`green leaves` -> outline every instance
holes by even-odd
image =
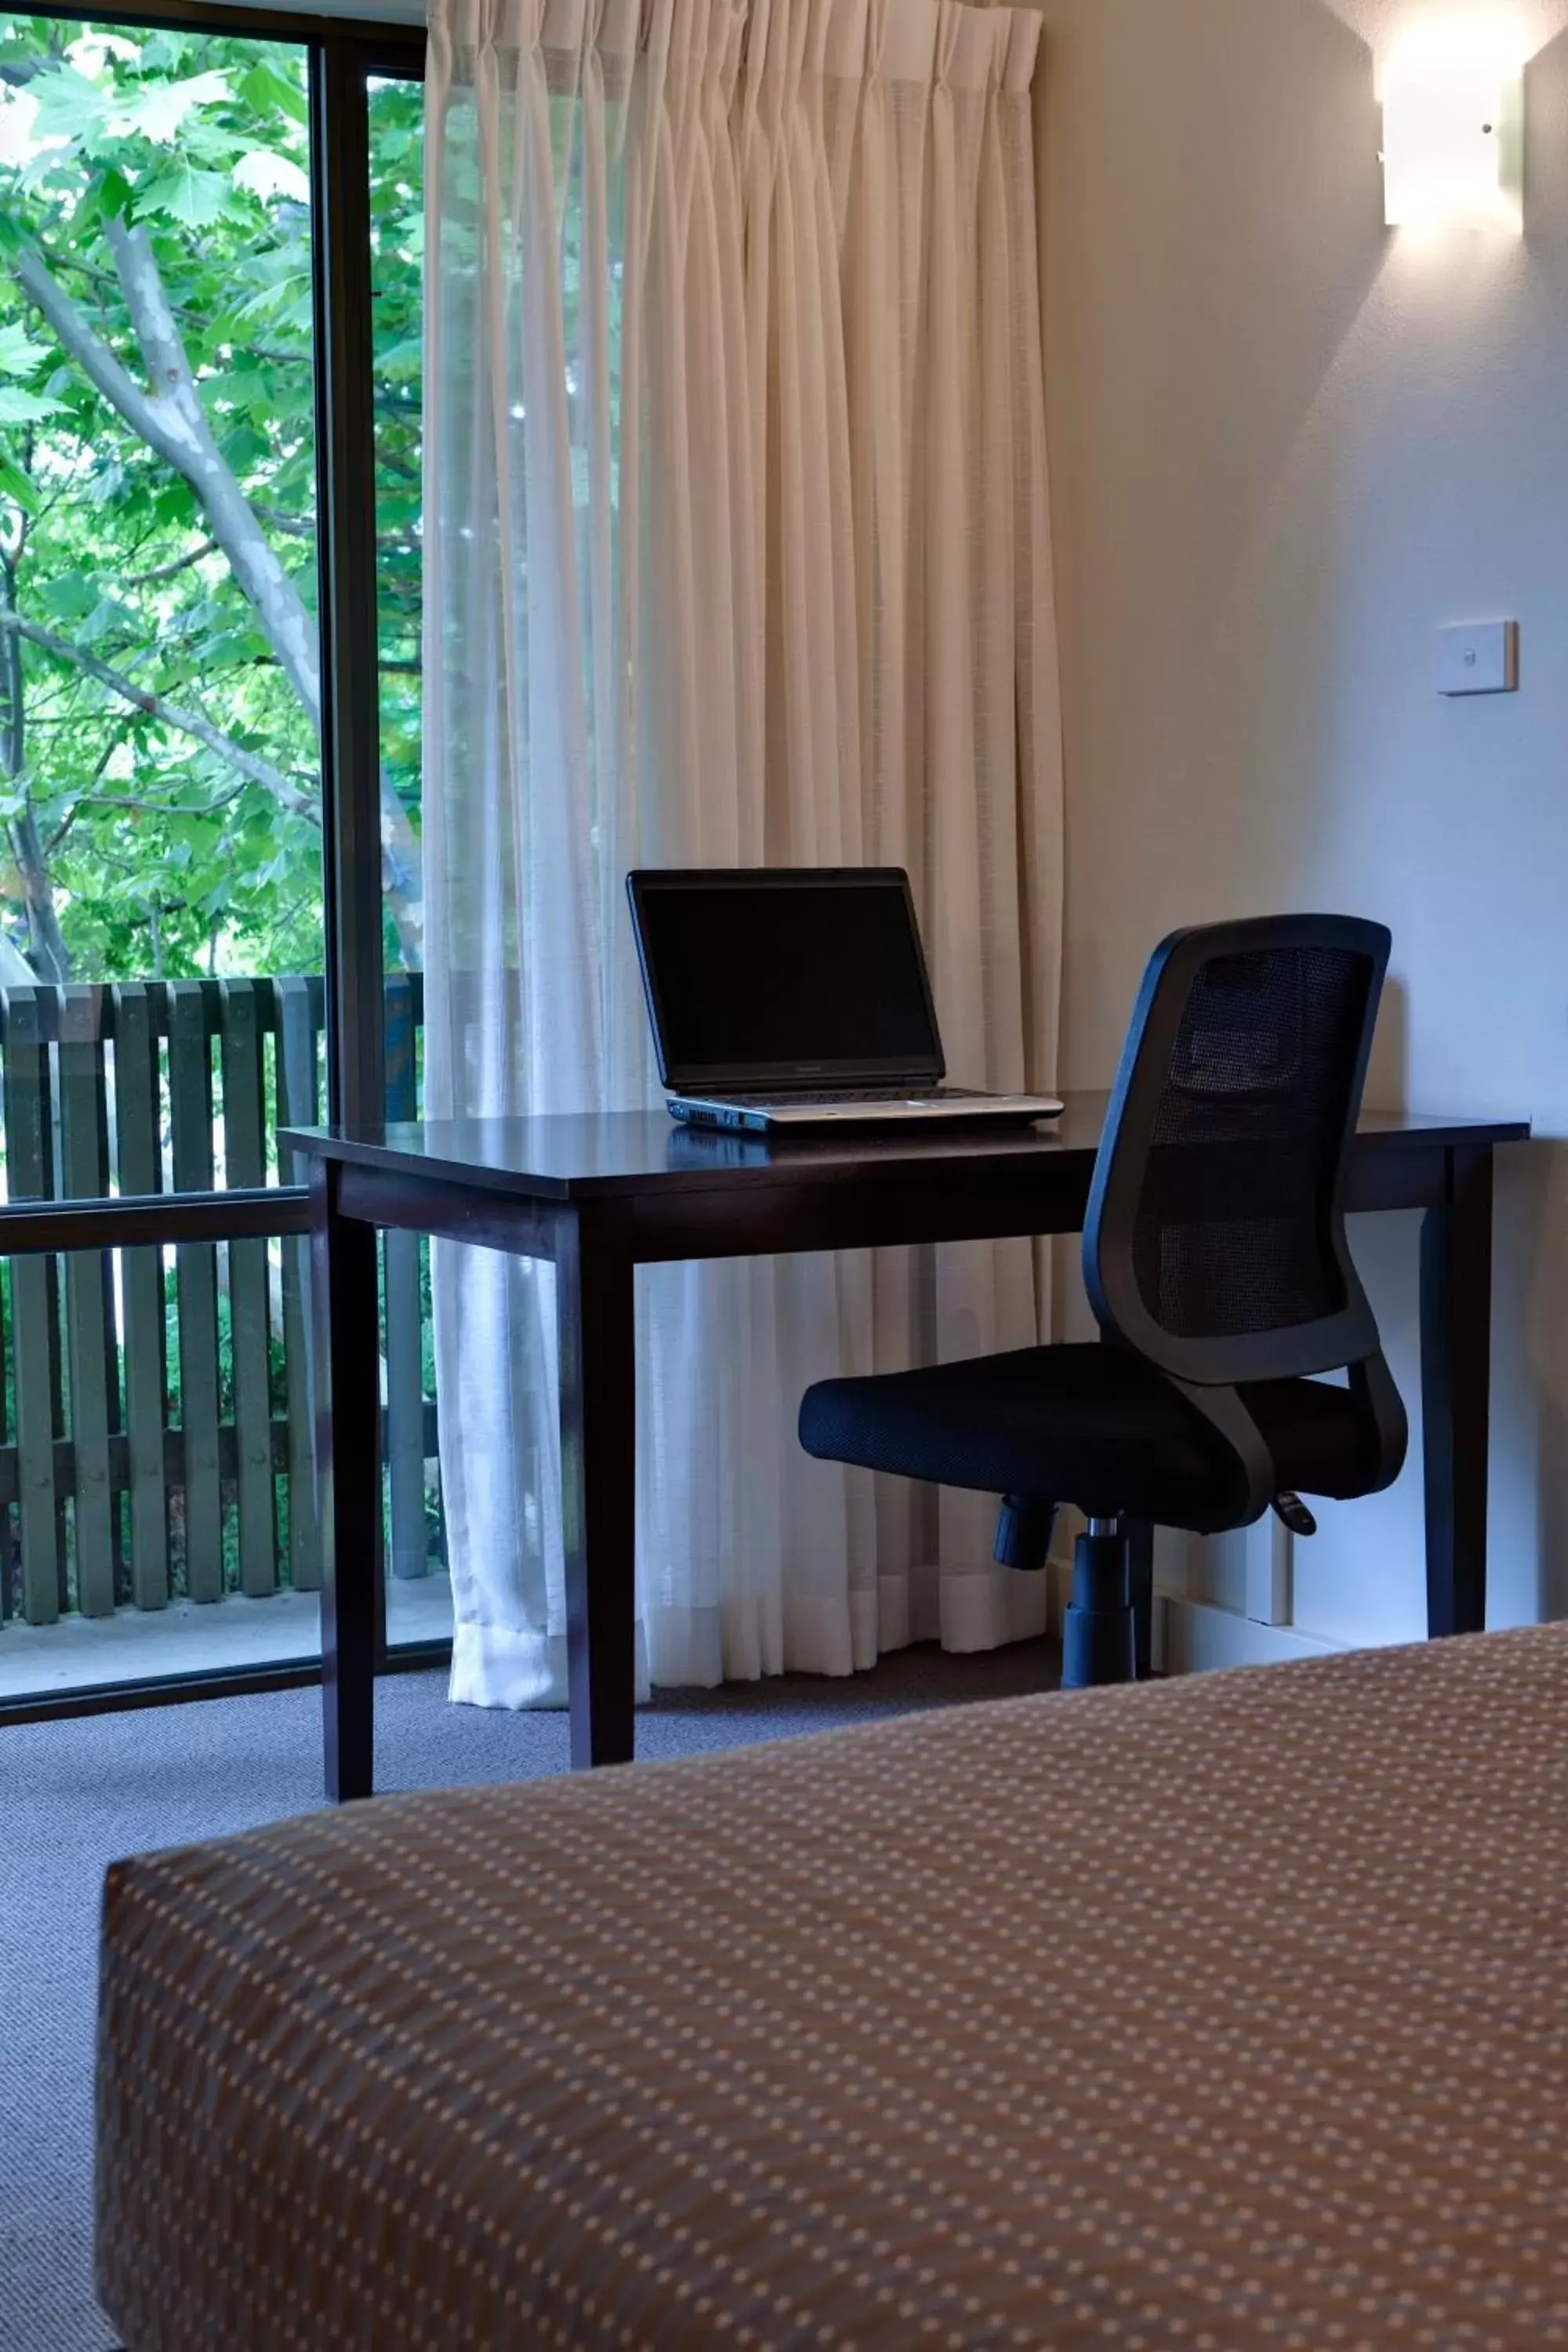
[[[209,815],[179,814],[172,815],[166,820],[168,835],[173,846],[174,861],[186,871],[193,866],[208,866],[221,845],[223,828],[218,819]]]
[[[39,422],[58,412],[63,404],[47,395],[39,394],[13,383],[0,383],[0,427]]]
[[[151,80],[117,89],[104,110],[105,125],[111,135],[120,138],[142,136],[159,145],[172,143],[193,110],[228,100],[231,93],[226,75],[215,69],[171,82]]]
[[[399,383],[419,380],[422,370],[423,343],[421,335],[416,332],[397,342],[377,356],[377,370],[382,378]]]
[[[311,196],[309,175],[291,157],[263,148],[247,152],[233,168],[232,176],[234,185],[265,201],[281,194],[299,204],[308,205]]]
[[[236,306],[229,315],[242,340],[273,334],[309,336],[313,320],[312,293],[307,254],[304,267],[295,270],[279,269],[275,256],[268,257],[271,265],[255,292]]]
[[[19,321],[0,321],[0,374],[17,376],[30,373],[53,355],[48,345],[31,340],[26,329]]]
[[[78,212],[78,223],[84,231],[94,217],[105,222],[131,218],[134,211],[134,193],[121,172],[110,165],[101,173],[89,190]]]
[[[26,241],[136,382],[147,378],[105,227],[115,220],[143,225],[214,434],[309,614],[316,610],[310,215],[304,49],[203,29],[114,32],[0,16],[0,58],[26,78],[0,83],[0,544],[18,546],[18,611],[164,706],[195,713],[309,793],[320,767],[315,730],[212,537],[211,521],[188,483],[125,425],[25,299],[6,257]],[[128,701],[71,660],[24,642],[25,767],[79,979],[186,974],[216,966],[232,972],[321,969],[321,828],[163,717]],[[375,364],[380,472],[378,583],[383,654],[410,663],[419,653],[419,373],[422,95],[417,86],[377,81],[371,91]],[[419,791],[419,678],[410,668],[385,675],[383,755],[397,797],[416,814]],[[0,928],[15,939],[23,922],[14,879],[0,870]]]
[[[0,451],[0,499],[5,499],[31,519],[38,513],[38,501],[37,490],[29,477]]]
[[[110,100],[110,92],[68,64],[37,74],[26,91],[33,102],[32,140],[36,149],[95,138],[103,129]]]
[[[268,436],[252,424],[245,421],[220,437],[220,446],[225,459],[237,473],[243,475],[257,467],[271,454]]]
[[[69,571],[41,583],[37,601],[43,614],[50,622],[58,624],[79,621],[96,611],[100,602],[100,590],[95,576],[80,571]]]
[[[291,77],[269,58],[250,67],[239,82],[238,93],[247,112],[260,123],[273,129],[279,115],[303,129],[308,121],[308,106],[301,72]]]
[[[190,229],[201,229],[217,221],[226,211],[230,198],[230,184],[222,173],[203,169],[181,154],[136,194],[137,215],[162,215]]]

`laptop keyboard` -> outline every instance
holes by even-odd
[[[946,1089],[906,1086],[901,1087],[850,1088],[803,1092],[795,1090],[742,1098],[764,1103],[776,1102],[805,1107],[908,1102],[940,1099]]]

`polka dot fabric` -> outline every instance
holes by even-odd
[[[1325,2352],[1568,2344],[1568,1629],[1551,1628],[1188,1681],[929,1714],[864,1730],[574,1780],[384,1801],[114,1868],[105,1896],[99,2101],[99,2289],[131,2352],[294,2347],[1101,2347]]]

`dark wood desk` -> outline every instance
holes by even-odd
[[[376,1228],[411,1230],[553,1261],[557,1277],[572,1760],[577,1766],[629,1760],[634,1749],[634,1268],[637,1264],[1078,1231],[1082,1223],[1107,1097],[1073,1096],[1062,1119],[1034,1130],[769,1141],[681,1129],[660,1112],[283,1131],[281,1140],[310,1155],[323,1551],[322,1630],[326,1786],[335,1799],[366,1797],[373,1790],[373,1708],[380,1580]],[[1366,1113],[1352,1160],[1349,1206],[1357,1212],[1422,1208],[1421,1313],[1428,1624],[1434,1636],[1482,1628],[1485,1617],[1493,1146],[1528,1136],[1526,1122],[1473,1122]]]

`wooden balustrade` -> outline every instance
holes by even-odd
[[[0,1219],[0,1611],[46,1624],[73,1608],[85,1613],[319,1586],[321,1571],[313,1475],[308,1244],[302,1169],[276,1144],[279,1127],[316,1122],[324,1099],[323,985],[317,977],[0,990],[0,1105],[5,1192]],[[425,1393],[422,1246],[415,1235],[388,1236],[384,1270],[384,1422],[390,1507],[389,1565],[402,1577],[427,1572],[426,1464],[435,1454],[435,1404]],[[423,985],[417,974],[386,980],[387,1108],[391,1117],[416,1116]],[[103,1202],[110,1232],[128,1231],[123,1247],[59,1248],[84,1212],[39,1204]]]

